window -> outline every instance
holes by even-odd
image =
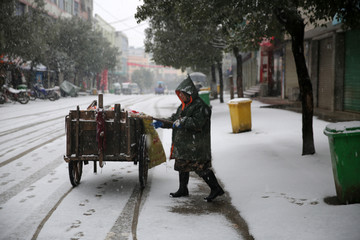
[[[77,16],[79,15],[79,3],[75,1],[74,4],[74,15]]]
[[[16,14],[17,16],[22,15],[24,15],[25,14],[26,6],[24,3],[17,2],[16,10]]]
[[[65,10],[65,5],[64,0],[59,0],[59,7],[61,10]]]
[[[73,13],[73,0],[65,0],[65,11],[71,14]]]
[[[85,0],[81,0],[81,11],[84,12],[86,8],[85,4]]]

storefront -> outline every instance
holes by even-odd
[[[346,31],[345,40],[345,69],[344,90],[344,111],[360,112],[360,43],[360,30],[352,30],[347,32]]]
[[[317,107],[322,109],[331,110],[334,104],[333,100],[334,92],[334,48],[333,37],[330,37],[319,40],[319,55],[318,90],[318,105]]]

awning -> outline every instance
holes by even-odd
[[[33,70],[40,71],[47,71],[47,67],[42,64],[39,64],[33,68]],[[31,68],[31,61],[29,61],[21,65],[21,68],[25,70],[30,70]]]

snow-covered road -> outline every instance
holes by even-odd
[[[239,134],[232,134],[228,105],[211,100],[212,110],[212,147],[213,167],[226,192],[225,196],[220,197],[210,204],[202,200],[209,190],[205,183],[192,173],[189,184],[190,197],[184,198],[169,198],[168,194],[178,188],[178,173],[173,170],[174,160],[169,161],[149,170],[149,184],[143,193],[139,192],[138,167],[128,162],[109,162],[94,175],[92,165],[85,165],[80,185],[73,189],[70,183],[67,165],[62,158],[65,152],[65,116],[78,105],[84,110],[97,96],[82,96],[77,98],[63,98],[54,102],[37,100],[26,105],[14,103],[0,105],[0,239],[128,239],[151,240],[184,239],[207,239],[212,240],[225,239],[288,240],[356,240],[360,239],[360,204],[340,205],[327,204],[325,200],[336,197],[328,140],[323,132],[328,122],[313,118],[316,155],[301,156],[301,114],[278,109],[264,108],[264,104],[254,100],[251,105],[252,131]],[[152,95],[129,96],[105,94],[104,105],[121,104],[123,108],[137,110],[156,117],[168,117],[180,103],[175,95],[158,96]],[[170,147],[171,129],[157,129],[168,157]],[[230,96],[225,96],[226,103]]]
[[[61,99],[55,102],[38,100],[25,105],[14,103],[1,105],[0,148],[0,234],[1,239],[51,239],[89,237],[93,239],[104,239],[109,230],[116,220],[130,197],[137,183],[137,174],[136,167],[129,163],[121,164],[109,164],[95,177],[90,168],[85,166],[83,175],[84,183],[74,190],[70,184],[68,175],[67,166],[63,159],[65,148],[65,135],[64,120],[70,109],[75,109],[78,104],[82,110],[94,100],[95,96],[71,98]],[[136,103],[147,101],[152,96],[127,96],[123,97],[108,95],[104,103],[110,105],[120,101],[123,107],[128,107]],[[97,221],[93,220],[95,214]]]
[[[132,163],[126,162],[108,162],[96,175],[92,171],[92,164],[84,166],[81,184],[73,189],[69,180],[67,165],[62,158],[65,152],[65,116],[78,105],[84,110],[97,96],[82,96],[77,98],[63,98],[54,102],[39,100],[33,101],[26,105],[11,103],[0,105],[1,116],[0,135],[0,239],[136,239],[136,231],[138,216],[132,217],[140,212],[140,203],[144,204],[151,188],[151,180],[154,169],[149,171],[149,186],[141,195],[138,182],[138,167]],[[179,104],[178,100],[174,95],[166,96],[143,95],[137,96],[119,96],[108,94],[104,95],[104,106],[120,103],[122,108],[140,111],[153,116],[166,116],[171,114]],[[211,230],[213,225],[222,227],[221,236],[224,236],[223,232],[227,232],[230,239],[239,237],[238,232],[230,227],[230,223],[222,216],[216,214],[212,217],[201,217],[197,221],[200,226],[208,225]],[[165,149],[169,148],[171,131],[158,129]],[[199,191],[199,201],[203,204],[202,197],[207,193],[208,189],[199,190],[201,186],[198,179],[198,184],[192,183],[193,191]],[[214,236],[217,230],[209,231],[204,230],[201,236]],[[158,168],[177,174],[165,164]],[[143,235],[151,234],[147,229],[145,233],[141,231],[139,239],[146,239]],[[206,210],[208,212],[220,211],[215,208]],[[172,187],[177,188],[177,182],[173,181]],[[243,219],[234,219],[234,224]],[[180,223],[179,228],[185,229]],[[227,206],[232,206],[228,200]],[[170,234],[165,231],[164,235]],[[165,183],[155,183],[160,185]]]

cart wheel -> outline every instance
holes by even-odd
[[[81,177],[82,173],[83,163],[82,161],[71,161],[68,163],[69,171],[69,175],[71,184],[75,187],[80,184]]]
[[[148,174],[149,161],[147,145],[147,138],[145,134],[144,133],[141,137],[139,145],[139,157],[138,155],[139,161],[139,176],[140,186],[142,189],[146,187]]]

